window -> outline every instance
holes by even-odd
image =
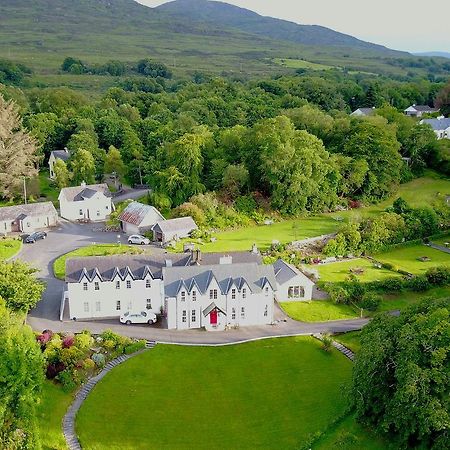
[[[305,291],[303,286],[290,286],[288,289],[288,298],[303,298],[305,295]]]
[[[131,282],[132,281],[128,280],[126,282],[127,289],[131,289]]]
[[[232,308],[231,319],[234,320],[236,319],[236,309],[234,308]]]
[[[97,216],[100,216],[100,211],[97,211]]]
[[[146,302],[146,309],[148,310],[152,309],[151,300],[152,299],[147,299]]]
[[[232,299],[236,299],[236,289],[232,289],[231,292],[231,297]]]
[[[188,311],[184,310],[182,312],[182,322],[185,323],[186,323],[187,319],[187,312]]]
[[[107,210],[109,210],[109,206],[107,204],[105,208]]]
[[[242,298],[245,299],[247,295],[247,291],[246,288],[243,288],[242,291]]]
[[[211,289],[209,293],[210,293],[210,300],[216,300],[217,298],[217,289]]]
[[[119,311],[121,310],[121,303],[119,299],[117,302],[116,300],[116,310]]]
[[[89,312],[89,304],[90,303],[86,302],[84,304],[84,312]]]
[[[197,299],[197,294],[195,290],[193,291],[192,292],[192,301],[196,301]]]
[[[191,312],[191,320],[192,322],[196,322],[196,312],[197,311],[193,310]]]
[[[241,319],[245,319],[245,309],[243,306],[241,309]]]
[[[268,305],[266,305],[265,308],[264,313],[264,317],[267,317],[268,315]]]
[[[267,286],[265,289],[265,296],[268,296],[269,294],[269,289]]]
[[[99,289],[99,282],[94,282],[94,288],[97,292]]]
[[[116,281],[116,286],[115,284],[116,289],[120,289],[120,281]]]
[[[83,290],[86,291],[88,290],[88,284],[89,283],[85,282],[83,284]]]
[[[150,279],[146,279],[146,288],[151,288],[151,281]]]
[[[185,301],[186,299],[186,293],[187,292],[183,291],[181,293],[181,301]]]
[[[101,310],[101,302],[97,301],[96,304],[96,312],[100,312]]]
[[[83,211],[81,208],[79,211],[79,215],[82,216],[83,215]]]

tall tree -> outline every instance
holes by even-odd
[[[22,126],[22,121],[19,115],[17,106],[11,101],[6,102],[0,94],[0,196],[11,199],[20,192],[24,177],[33,177],[37,176],[38,172],[36,168],[37,160],[37,152],[38,146],[37,142]]]
[[[113,146],[110,146],[109,150],[106,156],[105,161],[104,169],[105,173],[112,174],[114,172],[115,176],[116,188],[117,186],[117,180],[122,178],[126,172],[126,167],[122,160],[121,155],[119,150]]]
[[[7,450],[26,449],[37,450],[41,448],[36,419],[36,408],[43,382],[43,360],[42,353],[37,343],[31,328],[23,324],[23,320],[8,311],[4,301],[0,298],[0,410],[0,448]]]
[[[446,117],[450,116],[450,79],[447,83],[438,94],[435,102],[436,106],[440,108],[442,115],[443,113]]]
[[[71,159],[70,164],[72,171],[73,175],[73,179],[75,183],[80,184],[81,182],[92,183],[95,181],[95,161],[93,155],[87,150],[81,149],[76,152],[75,156]]]
[[[58,158],[55,162],[53,168],[53,169],[55,176],[55,182],[57,186],[61,189],[68,186],[70,181],[70,177],[71,175],[68,169],[66,164],[63,160]]]

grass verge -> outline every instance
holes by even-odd
[[[22,242],[21,240],[13,239],[1,239],[0,242],[0,260],[6,260],[12,257],[18,253],[21,250],[22,246]]]
[[[323,322],[333,320],[353,319],[359,317],[359,313],[352,306],[341,304],[336,304],[328,300],[315,300],[310,302],[297,301],[295,302],[284,302],[280,303],[281,308],[293,319],[303,322]]]

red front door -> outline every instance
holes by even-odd
[[[217,310],[212,310],[210,314],[210,324],[213,325],[217,325],[217,323],[218,315]]]

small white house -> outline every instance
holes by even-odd
[[[165,243],[183,238],[190,236],[191,233],[198,228],[194,220],[190,217],[184,217],[162,221],[157,222],[152,228],[153,236],[154,241],[158,242]]]
[[[70,151],[66,148],[63,149],[65,150],[60,150],[52,151],[50,155],[48,165],[49,163],[49,175],[51,179],[54,179],[55,177],[54,169],[54,165],[57,159],[61,159],[62,161],[67,162],[70,157]]]
[[[40,229],[56,226],[58,222],[58,215],[54,205],[50,202],[44,202],[42,203],[37,203],[4,207],[0,208],[0,234],[6,234],[12,232],[18,232],[31,233]]]
[[[87,185],[83,182],[81,186],[62,188],[58,197],[60,204],[60,216],[71,221],[81,220],[98,221],[104,221],[111,213],[115,209],[111,199],[111,194],[106,184]]]
[[[154,207],[137,202],[131,202],[124,210],[119,217],[122,230],[127,234],[142,234],[151,230],[156,223],[165,220],[161,213]]]
[[[438,108],[434,108],[427,105],[417,105],[413,104],[413,105],[404,110],[404,113],[408,116],[421,118],[424,114],[432,114],[440,112]]]
[[[375,107],[363,107],[357,109],[350,114],[350,116],[357,117],[364,117],[371,116],[375,114]]]
[[[315,284],[304,274],[296,268],[283,260],[279,259],[273,264],[277,285],[277,290],[276,297],[279,302],[290,301],[310,301],[312,298],[313,289]]]
[[[429,125],[435,133],[438,139],[450,139],[450,118],[441,117],[434,119],[424,119],[419,123]]]

